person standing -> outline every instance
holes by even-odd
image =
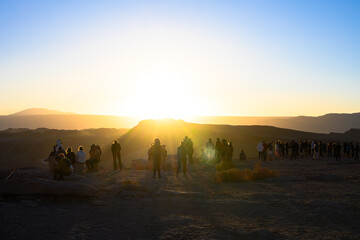
[[[215,148],[216,162],[220,162],[221,158],[222,143],[221,142],[219,138],[218,137],[215,145]]]
[[[153,178],[156,178],[156,172],[158,176],[158,178],[161,178],[161,172],[160,165],[162,161],[164,155],[163,151],[164,152],[163,148],[160,144],[160,141],[157,137],[154,141],[154,143],[151,147],[148,152],[149,157],[149,161],[152,160],[153,162]]]
[[[166,168],[166,166],[167,154],[166,145],[162,145],[163,149],[163,153],[162,164],[161,163],[162,167],[163,172]]]
[[[211,138],[209,138],[209,140],[206,144],[206,152],[208,156],[209,161],[213,161],[212,160],[214,153],[214,143],[213,143]]]
[[[192,138],[188,138],[187,145],[186,147],[189,160],[189,165],[192,166],[193,164],[193,156],[194,152],[193,143],[191,139]]]
[[[262,160],[263,158],[263,151],[264,149],[263,142],[261,142],[256,146],[258,147],[256,147],[258,152],[258,156],[259,160]]]
[[[113,159],[113,163],[114,171],[116,171],[117,165],[116,160],[118,160],[119,169],[122,170],[122,165],[120,152],[121,150],[121,146],[118,142],[117,140],[114,140],[112,145],[111,148]]]
[[[358,160],[359,162],[359,154],[360,148],[358,142],[356,142],[354,148],[355,153],[355,157],[354,160]]]
[[[228,161],[232,161],[234,149],[232,143],[233,142],[230,142],[227,147],[227,153]]]
[[[178,177],[180,170],[182,166],[183,172],[183,176],[186,176],[187,167],[186,166],[187,159],[186,158],[186,150],[185,143],[183,142],[181,142],[181,144],[177,149],[177,157],[178,163],[177,168],[177,172],[176,176]]]

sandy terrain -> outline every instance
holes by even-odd
[[[213,181],[214,169],[203,169],[199,166],[191,167],[188,177],[176,178],[173,171],[165,171],[161,179],[154,180],[150,171],[129,169],[118,172],[103,172],[69,176],[64,182],[53,182],[49,173],[40,169],[19,169],[10,180],[1,180],[0,185],[1,200],[0,205],[0,225],[1,239],[360,239],[360,164],[348,161],[337,164],[332,160],[315,161],[311,160],[275,160],[261,165],[280,171],[281,177],[250,182],[234,183],[217,183]],[[237,164],[241,168],[254,167],[254,160]]]

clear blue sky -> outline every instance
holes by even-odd
[[[98,114],[135,115],[163,115],[164,110],[150,110],[154,102],[162,104],[169,116],[186,114],[195,115],[236,115],[259,116],[319,115],[330,112],[360,112],[360,1],[287,1],[90,1],[13,1],[0,0],[0,110],[0,114],[7,114],[30,107],[44,107],[63,111]]]

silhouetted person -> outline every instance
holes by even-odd
[[[61,147],[63,150],[64,148],[60,139],[57,139],[56,142],[55,149],[57,153]]]
[[[228,160],[227,155],[227,149],[228,143],[226,139],[222,139],[221,144],[221,160],[224,161]]]
[[[341,145],[338,143],[337,142],[334,148],[334,153],[336,160],[337,162],[338,160],[341,161]]]
[[[189,165],[192,166],[193,164],[193,155],[194,151],[193,147],[193,143],[191,139],[192,138],[188,138],[188,139],[186,143],[186,147],[187,153],[189,160]]]
[[[57,150],[55,154],[56,161],[57,160],[58,160],[61,158],[59,157],[61,153],[62,154],[65,156],[66,156],[66,152],[64,151],[62,146],[59,147],[55,149],[57,149]]]
[[[72,173],[73,169],[71,162],[69,159],[68,160],[62,152],[60,155],[59,153],[59,158],[56,165],[55,164],[54,173],[54,180],[60,181],[58,180],[64,180],[64,176],[68,176]]]
[[[356,142],[354,148],[354,152],[355,156],[354,160],[358,160],[359,162],[359,152],[360,150],[358,142]]]
[[[157,174],[160,179],[161,175],[161,172],[160,165],[162,161],[163,155],[163,148],[160,144],[160,141],[157,137],[154,141],[154,145],[152,145],[148,152],[149,156],[149,160],[152,160],[153,162],[153,178],[156,178],[156,172]]]
[[[242,148],[241,151],[239,155],[239,160],[241,161],[245,161],[246,159],[246,155],[243,150]]]
[[[262,144],[263,144],[263,160],[266,161],[267,159],[267,154],[268,146],[264,140]]]
[[[215,145],[215,149],[216,161],[219,162],[220,162],[221,158],[222,144],[219,138],[218,137]]]
[[[92,146],[91,144],[91,148],[89,152],[90,157],[89,159],[85,161],[86,166],[90,171],[97,170],[95,167],[95,164],[99,163],[101,154],[101,150],[99,149],[98,145],[93,144]]]
[[[204,150],[205,149],[200,149],[201,153],[200,152],[200,157],[199,158],[201,162],[208,162],[208,157]]]
[[[70,160],[73,166],[76,162],[76,156],[71,147],[69,147],[66,152],[66,158]]]
[[[186,164],[187,161],[186,156],[186,150],[185,143],[183,142],[181,142],[181,144],[177,149],[177,158],[178,162],[177,169],[177,177],[179,173],[181,168],[183,169],[183,176],[186,176],[187,167]]]
[[[232,161],[233,154],[234,150],[233,147],[232,142],[230,142],[227,147],[227,153],[228,161]]]
[[[163,154],[162,161],[161,166],[162,164],[162,170],[164,171],[166,169],[166,165],[167,155],[166,145],[162,145],[163,149]]]
[[[114,140],[112,145],[111,148],[113,159],[113,165],[114,171],[116,170],[117,166],[117,161],[115,160],[118,160],[119,169],[121,170],[122,168],[121,156],[120,152],[121,150],[121,146],[118,142],[117,140]]]
[[[54,170],[56,163],[56,148],[55,150],[56,145],[55,147],[54,145],[53,150],[50,154],[47,160],[48,161],[49,169],[52,172],[54,172]]]
[[[273,141],[269,143],[267,147],[268,147],[268,158],[271,162],[272,159],[273,151]]]
[[[214,154],[214,143],[213,143],[211,138],[209,138],[209,140],[206,144],[206,152],[208,156],[209,161],[212,161]]]

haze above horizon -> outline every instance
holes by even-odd
[[[0,102],[0,115],[5,115],[36,106],[66,112],[100,115],[139,116],[146,118],[185,118],[191,116],[318,116],[328,113],[359,112],[360,106],[360,2],[356,1],[235,1],[100,1],[5,1],[0,1]]]

